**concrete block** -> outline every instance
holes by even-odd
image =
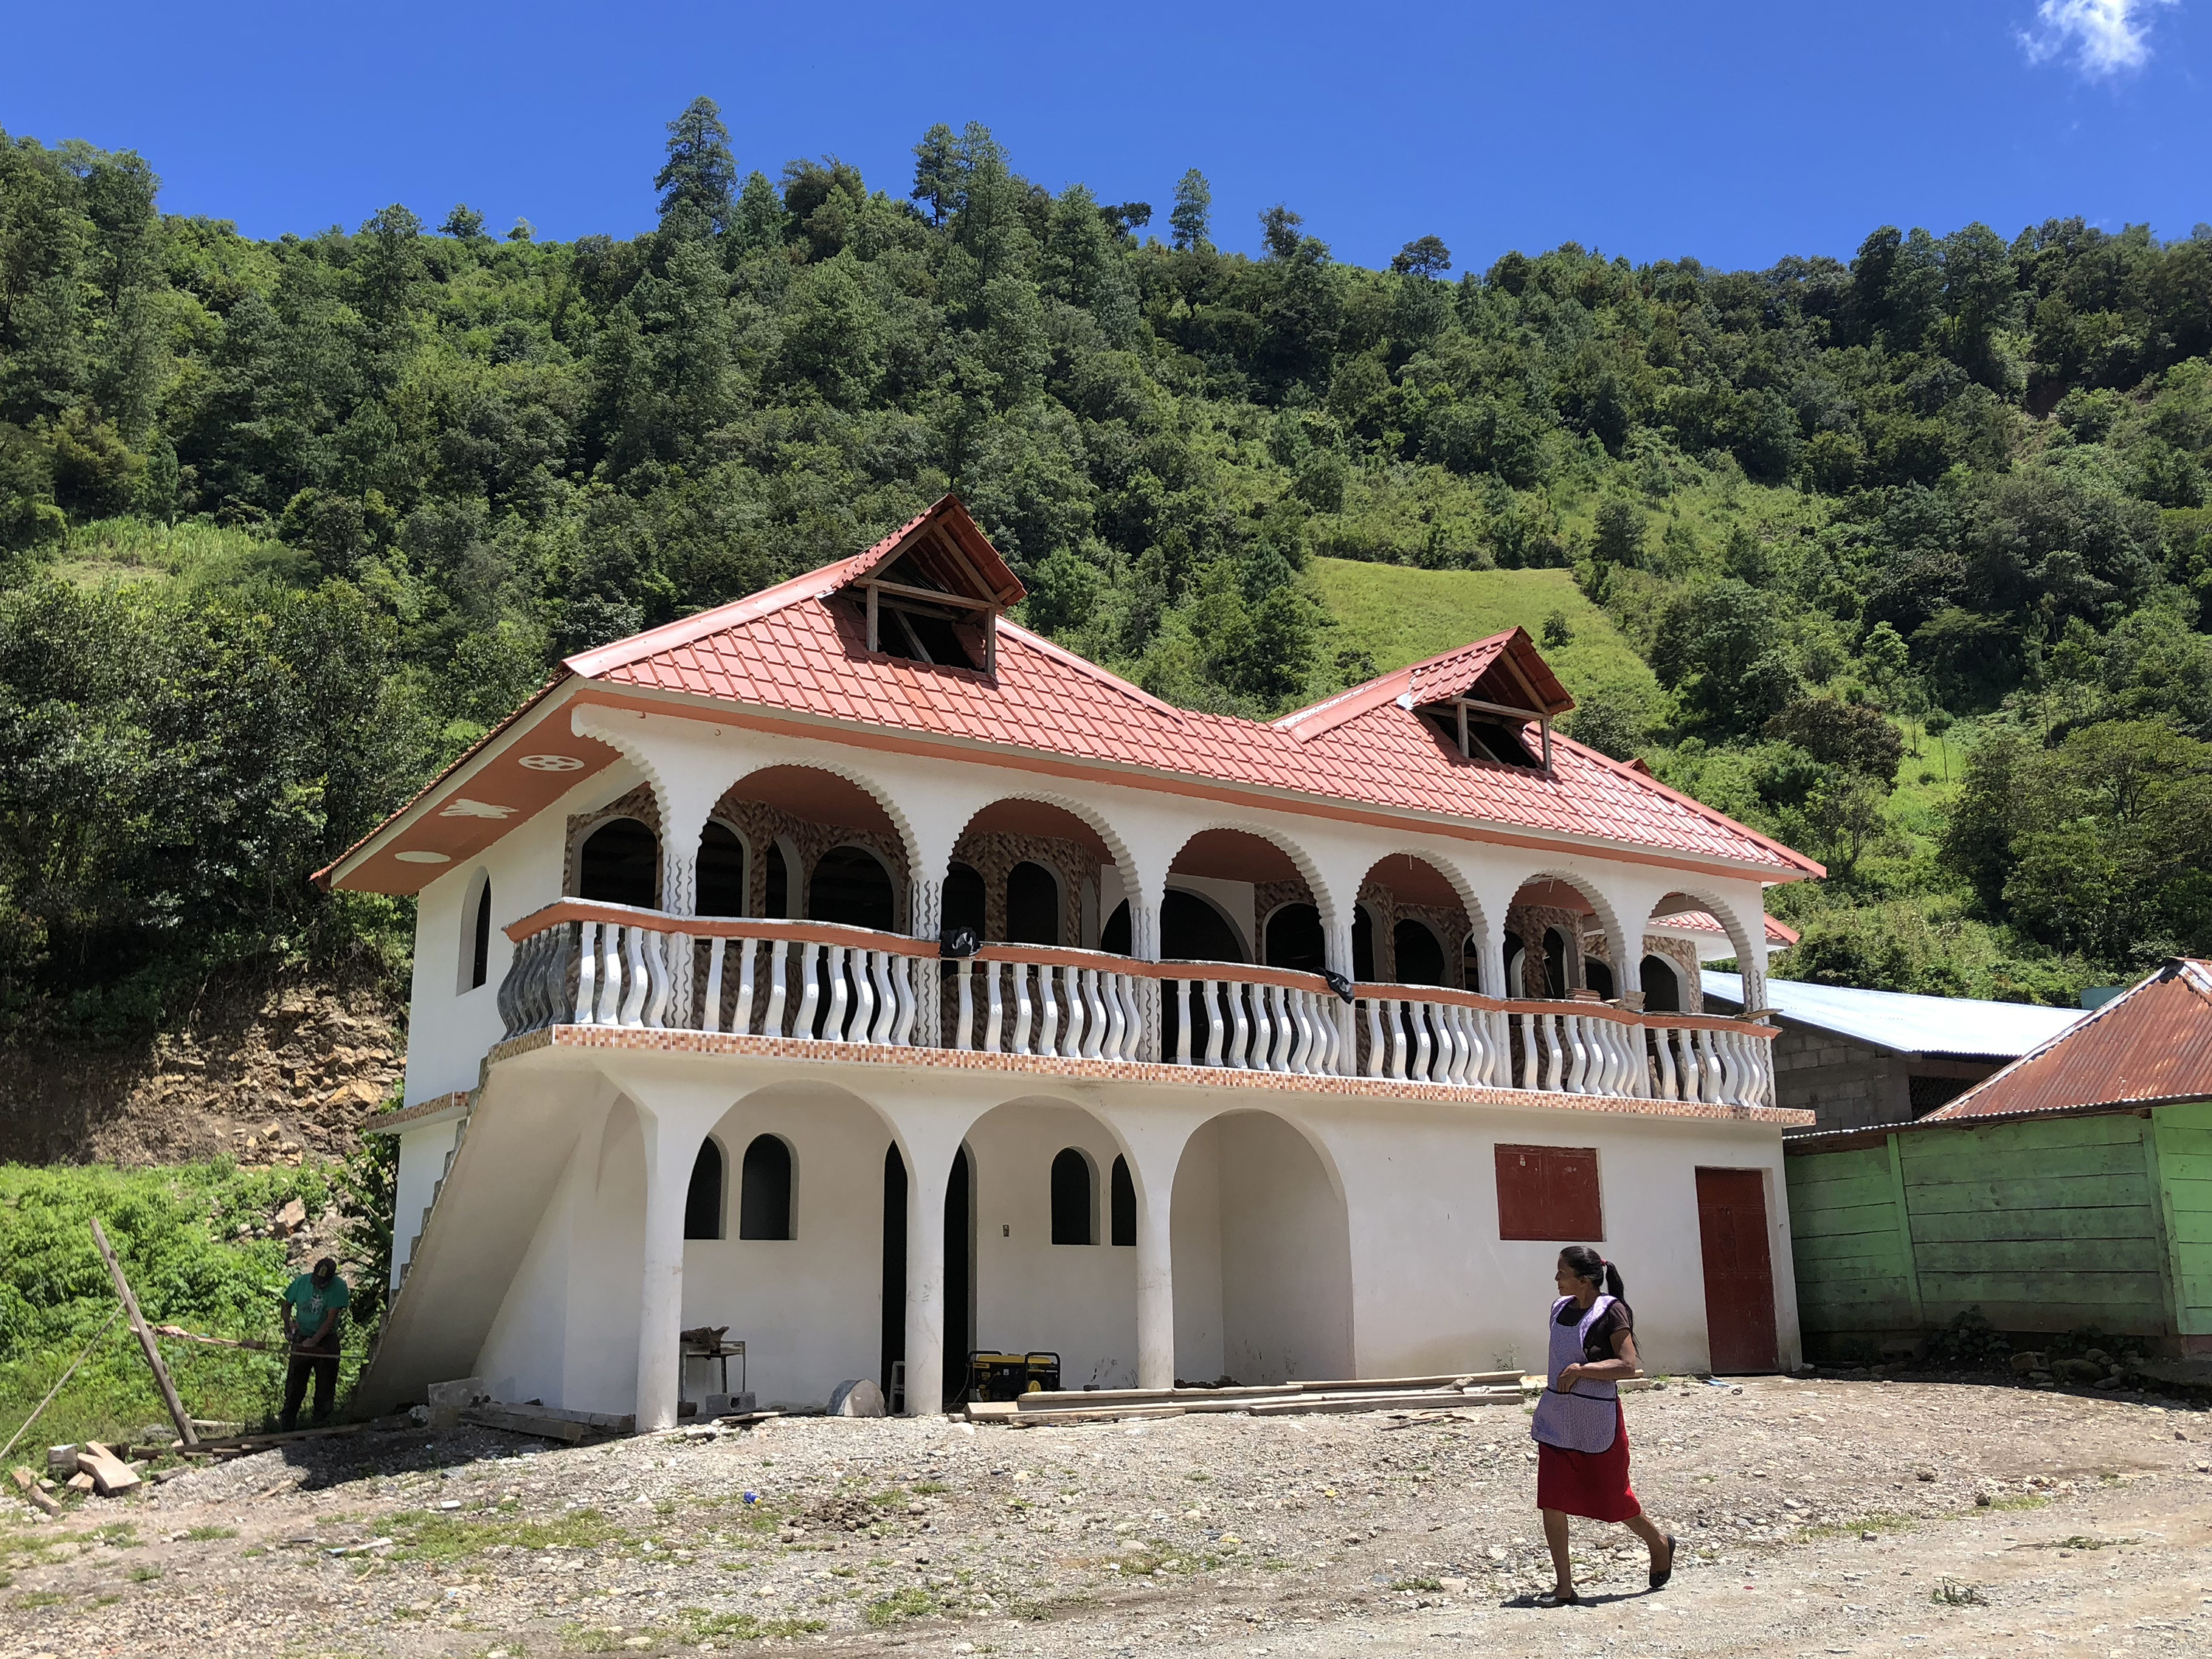
[[[751,1390],[741,1393],[709,1393],[704,1396],[699,1408],[699,1415],[704,1419],[750,1413],[757,1409],[756,1395]]]
[[[432,1427],[453,1427],[459,1422],[461,1412],[490,1399],[482,1377],[472,1376],[429,1384],[427,1392],[428,1418]]]

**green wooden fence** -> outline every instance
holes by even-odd
[[[2056,1333],[2092,1325],[2113,1334],[2163,1337],[2212,1333],[2212,1102],[2148,1109],[1985,1124],[1926,1124],[1850,1138],[1835,1147],[1809,1146],[1786,1158],[1801,1323],[1810,1353],[1844,1353],[1933,1329],[1977,1306],[1997,1329]]]

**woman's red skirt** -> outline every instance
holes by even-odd
[[[1624,1522],[1643,1513],[1629,1480],[1630,1452],[1624,1412],[1616,1401],[1616,1434],[1611,1447],[1602,1453],[1576,1452],[1539,1442],[1537,1507],[1602,1522]]]

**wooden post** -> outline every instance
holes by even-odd
[[[199,1443],[191,1418],[183,1405],[159,1353],[155,1340],[145,1322],[125,1277],[96,1217],[91,1219],[91,1231],[97,1247],[112,1279],[125,1313],[137,1336],[185,1448],[197,1449]]]

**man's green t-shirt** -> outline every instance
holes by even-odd
[[[312,1273],[301,1273],[292,1281],[283,1297],[294,1310],[296,1343],[305,1346],[313,1337],[327,1314],[343,1313],[349,1303],[349,1292],[343,1279],[334,1275],[327,1285],[317,1286]],[[335,1320],[321,1346],[335,1352],[337,1345],[338,1327]]]

